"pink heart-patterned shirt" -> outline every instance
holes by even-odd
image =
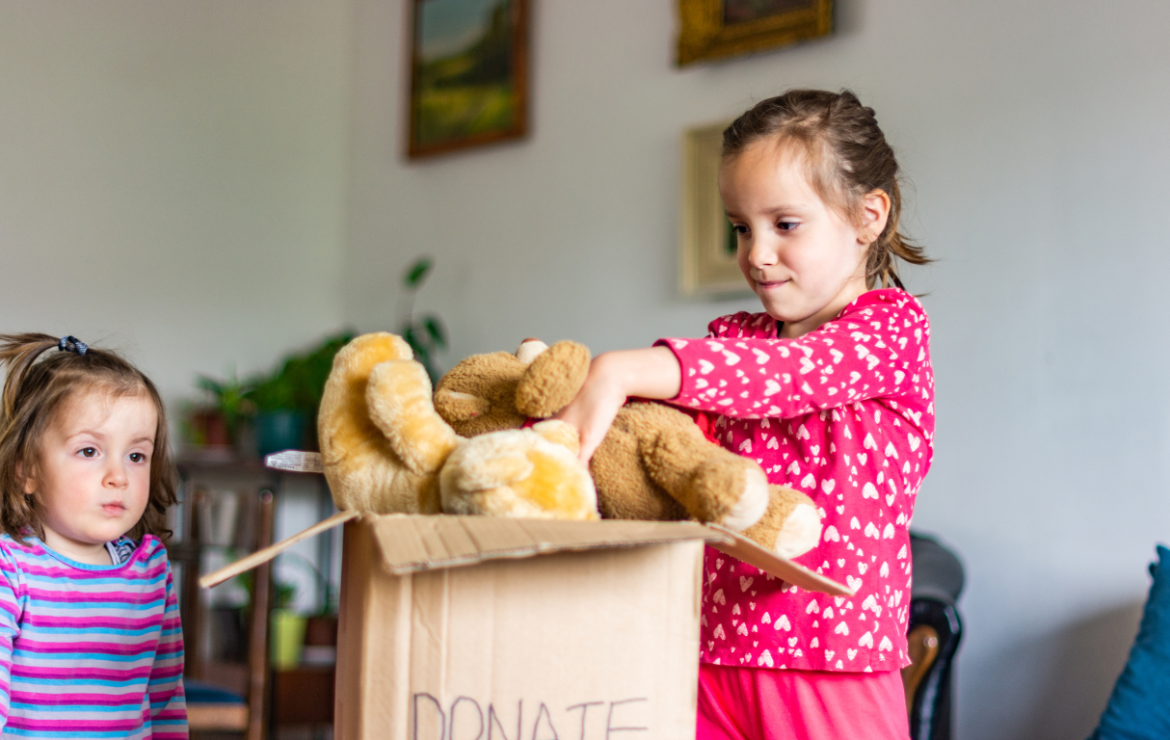
[[[908,529],[917,493],[931,462],[934,425],[933,380],[929,355],[929,322],[921,303],[905,291],[892,288],[869,291],[848,305],[836,318],[798,339],[778,339],[778,322],[766,314],[739,313],[712,321],[707,339],[662,339],[657,343],[672,348],[683,370],[682,390],[670,404],[717,413],[716,431],[723,446],[760,462],[772,483],[790,486],[812,497],[824,519],[821,544],[795,561],[857,589],[850,599],[793,589],[783,593],[779,581],[755,568],[708,548],[703,582],[701,661],[732,666],[855,672],[893,670],[908,664],[906,638],[910,599],[911,567]]]

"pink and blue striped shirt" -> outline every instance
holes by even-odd
[[[47,548],[38,538],[28,536],[26,545],[0,534],[0,728],[4,737],[41,738],[186,738],[188,734],[183,685],[183,645],[175,586],[163,544],[149,534],[122,564],[107,566],[84,565]]]

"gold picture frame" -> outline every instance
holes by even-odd
[[[678,38],[677,62],[680,67],[702,61],[739,55],[787,45],[831,34],[833,27],[832,0],[677,0],[681,26]]]
[[[718,188],[718,175],[721,159],[722,133],[730,122],[687,129],[683,137],[683,155],[679,257],[679,290],[683,296],[747,294],[751,292],[739,267],[736,256],[736,236],[726,215]]]
[[[529,23],[528,0],[409,0],[411,16],[410,66],[407,155],[414,159],[526,136],[528,132],[528,71]]]

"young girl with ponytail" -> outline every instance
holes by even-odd
[[[706,339],[667,338],[650,348],[605,353],[594,359],[584,388],[560,416],[580,430],[583,460],[588,460],[627,397],[654,398],[714,415],[720,443],[761,463],[771,482],[804,491],[818,503],[824,526],[821,544],[796,561],[857,590],[849,599],[794,589],[749,565],[708,548],[703,582],[698,731],[700,740],[907,739],[907,712],[899,669],[909,663],[906,640],[911,580],[908,530],[916,495],[931,463],[934,415],[928,319],[920,302],[902,288],[897,260],[924,265],[927,256],[899,232],[901,200],[898,164],[871,110],[849,92],[795,90],[762,102],[743,114],[724,132],[719,187],[731,224],[738,236],[738,263],[765,311],[716,318]]]

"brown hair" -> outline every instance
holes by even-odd
[[[760,102],[735,120],[723,133],[722,155],[725,160],[734,157],[754,142],[769,137],[801,145],[811,185],[825,202],[835,207],[851,221],[856,222],[861,199],[875,189],[885,192],[890,199],[890,210],[885,228],[869,247],[866,260],[866,284],[872,289],[880,278],[883,286],[891,282],[901,288],[895,257],[916,265],[930,263],[922,247],[911,242],[899,231],[902,202],[897,161],[878,124],[873,109],[862,105],[857,96],[847,90],[837,93],[818,90],[796,89]]]
[[[176,502],[174,472],[169,458],[165,410],[156,387],[142,372],[112,351],[88,347],[72,337],[57,339],[46,334],[26,333],[12,335],[0,334],[0,361],[7,369],[0,411],[0,531],[19,541],[31,531],[43,538],[43,529],[34,504],[24,492],[25,475],[36,468],[40,455],[40,443],[44,433],[71,399],[82,392],[105,392],[115,397],[143,395],[149,398],[157,410],[157,424],[151,461],[148,504],[142,517],[127,534],[138,541],[147,533],[166,539],[171,533],[165,529],[166,508]],[[39,359],[47,350],[69,350],[52,352],[43,359]]]

